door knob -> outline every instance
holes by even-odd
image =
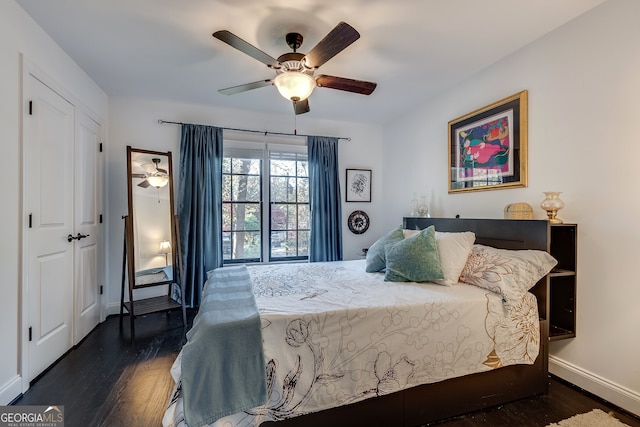
[[[72,242],[74,240],[80,240],[84,238],[89,237],[89,234],[85,235],[81,234],[82,233],[77,233],[76,237],[70,234],[67,237],[68,242]]]

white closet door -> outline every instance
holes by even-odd
[[[75,257],[74,261],[75,277],[74,344],[76,344],[99,323],[100,315],[100,280],[101,248],[99,244],[102,240],[99,222],[101,193],[100,188],[101,166],[99,148],[100,126],[83,112],[76,113],[75,156],[75,177],[74,181],[75,191],[75,209],[74,230],[75,236],[88,236],[75,241]]]
[[[28,325],[28,367],[25,373],[30,381],[72,347],[73,297],[73,255],[74,243],[67,240],[69,234],[73,232],[73,176],[74,106],[30,74],[25,84],[25,99],[31,100],[31,112],[24,115],[25,184],[26,232],[25,262],[26,266],[25,291]]]

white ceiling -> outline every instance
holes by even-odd
[[[214,30],[227,29],[275,58],[290,50],[283,39],[286,33],[296,31],[305,36],[300,52],[307,52],[340,21],[346,21],[360,32],[361,38],[322,66],[319,73],[378,82],[378,88],[369,97],[318,87],[309,99],[311,112],[303,116],[375,123],[398,115],[437,93],[450,87],[599,4],[604,0],[237,0],[15,0],[84,70],[109,96],[132,96],[293,115],[292,104],[280,96],[274,87],[266,87],[230,96],[218,94],[219,89],[274,77],[274,72],[261,63],[212,37]]]

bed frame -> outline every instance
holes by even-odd
[[[419,426],[530,396],[548,393],[548,332],[547,311],[548,277],[544,277],[531,291],[538,298],[541,336],[539,356],[533,365],[513,365],[494,370],[424,385],[344,406],[296,417],[282,421],[261,423],[262,427],[329,427],[364,425],[397,427],[402,426],[410,427]],[[460,219],[438,218],[403,218],[403,227],[409,229],[423,229],[433,224],[437,230],[453,232],[472,231],[476,234],[476,243],[507,249],[526,249],[549,250],[549,221],[533,220]]]

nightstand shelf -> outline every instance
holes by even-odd
[[[560,269],[556,269],[554,268],[550,273],[550,277],[554,277],[571,276],[575,276],[577,272],[568,270]]]
[[[557,340],[576,337],[576,305],[577,283],[577,224],[550,224],[550,254],[559,261],[549,275],[549,340]]]

